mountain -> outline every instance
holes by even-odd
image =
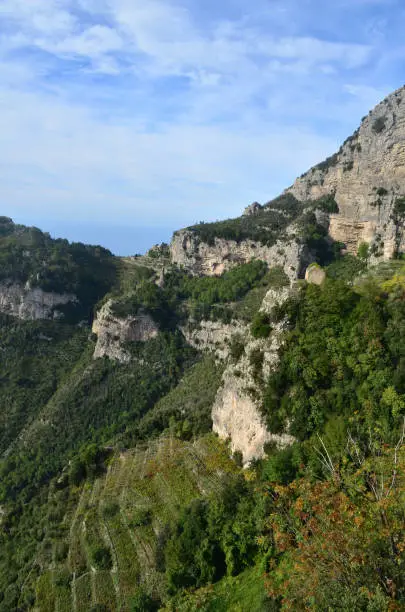
[[[359,129],[345,141],[338,152],[310,170],[295,181],[294,185],[285,191],[300,200],[315,199],[332,193],[339,207],[339,214],[331,215],[329,233],[334,240],[345,243],[349,252],[356,253],[360,242],[367,242],[374,253],[386,259],[393,257],[395,253],[404,249],[404,227],[405,137],[405,89],[401,88],[389,96],[372,110],[362,121]]]
[[[400,610],[405,604],[405,526],[403,513],[405,454],[405,353],[405,272],[403,226],[405,191],[402,117],[405,113],[405,90],[398,90],[375,108],[335,155],[303,175],[279,197],[264,204],[252,203],[239,218],[197,225],[176,231],[170,244],[155,245],[145,256],[121,258],[100,247],[53,239],[47,234],[0,216],[0,611],[74,612],[164,610]]]

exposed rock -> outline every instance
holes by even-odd
[[[339,208],[339,214],[331,214],[329,233],[334,240],[345,243],[347,251],[355,254],[361,242],[373,243],[378,235],[381,245],[381,258],[390,259],[397,249],[403,250],[405,246],[404,224],[393,215],[396,199],[405,194],[405,87],[389,96],[364,118],[359,129],[343,145],[337,154],[315,167],[295,181],[294,185],[287,190],[300,200],[316,199],[327,194],[333,194]]]
[[[175,233],[170,245],[171,261],[191,273],[212,276],[219,275],[235,266],[257,259],[264,261],[271,267],[276,266],[281,266],[291,281],[299,277],[303,270],[312,260],[307,248],[296,241],[294,237],[297,230],[296,226],[289,226],[288,231],[291,237],[283,241],[278,241],[271,247],[249,240],[237,242],[216,237],[213,245],[202,242],[197,234],[191,230],[181,230]]]
[[[162,244],[156,244],[151,247],[146,254],[146,258],[153,259],[159,259],[157,260],[167,259],[169,255],[169,248],[168,244],[164,243],[160,243]]]
[[[71,294],[61,294],[50,292],[46,292],[39,288],[32,288],[29,284],[23,285],[12,281],[8,282],[0,282],[0,312],[16,317],[23,320],[38,320],[64,317],[62,313],[58,311],[58,307],[71,303],[75,303],[78,301],[76,296]]]
[[[123,345],[128,342],[144,342],[153,338],[157,335],[159,331],[158,327],[149,314],[140,312],[135,316],[130,316],[123,318],[116,316],[112,310],[113,301],[110,299],[104,305],[97,314],[93,323],[92,332],[97,335],[97,341],[93,357],[100,358],[105,356],[123,363],[128,363],[131,359],[130,353]]]
[[[309,284],[322,285],[326,278],[326,274],[322,267],[316,264],[311,264],[307,269],[305,275],[305,279]]]
[[[257,202],[253,202],[250,206],[246,207],[243,214],[245,216],[250,216],[258,214],[262,208],[262,206]]]
[[[213,424],[213,430],[223,439],[230,439],[232,452],[238,451],[242,453],[244,465],[248,465],[254,459],[263,457],[265,444],[269,442],[275,442],[280,448],[293,443],[293,438],[287,434],[279,435],[274,435],[268,432],[255,403],[245,392],[240,390],[228,381],[217,398],[212,414]]]
[[[291,287],[284,287],[277,289],[270,289],[265,295],[260,308],[260,311],[265,313],[270,314],[272,310],[275,305],[282,305],[291,295]]]
[[[238,451],[242,453],[244,465],[248,464],[254,459],[263,457],[265,444],[269,442],[274,442],[281,447],[291,444],[294,440],[289,434],[275,435],[268,431],[259,409],[260,399],[256,391],[261,388],[258,377],[264,380],[277,368],[279,361],[279,349],[281,345],[285,322],[276,325],[269,339],[263,340],[258,340],[248,337],[244,352],[237,364],[228,364],[223,376],[223,385],[219,390],[212,411],[213,429],[222,439],[230,439],[232,452]],[[290,295],[290,290],[284,288],[278,291],[271,289],[263,300],[262,310],[269,312],[275,304],[284,302]],[[252,355],[261,353],[263,358],[260,370],[255,372],[255,368],[252,364]]]
[[[237,334],[242,338],[246,336],[248,332],[246,326],[236,320],[230,324],[225,324],[220,321],[209,321],[203,320],[196,326],[191,323],[181,328],[181,330],[189,344],[199,350],[210,351],[214,353],[217,358],[222,360],[228,358],[230,354],[230,341],[232,337]]]

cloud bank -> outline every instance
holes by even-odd
[[[403,55],[401,36],[405,16],[398,1],[359,0],[350,3],[340,0],[331,7],[318,0],[255,1],[253,9],[238,0],[225,0],[220,4],[191,0],[17,0],[3,0],[0,6],[0,175],[3,212],[18,218],[37,218],[87,224],[177,227],[203,219],[213,219],[237,214],[250,200],[266,200],[283,190],[296,176],[331,152],[357,125],[361,116],[389,91],[401,85],[399,78]]]

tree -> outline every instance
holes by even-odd
[[[358,254],[359,259],[366,261],[369,257],[369,247],[368,243],[364,242],[363,242],[359,244],[357,256]]]

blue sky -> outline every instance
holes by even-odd
[[[169,240],[172,230],[198,221],[236,216],[251,200],[266,201],[290,185],[296,176],[337,149],[371,107],[404,82],[405,38],[405,6],[402,0],[220,0],[0,0],[0,190],[3,213],[20,222],[37,225],[55,235],[102,244],[121,254],[140,252],[156,241]]]

